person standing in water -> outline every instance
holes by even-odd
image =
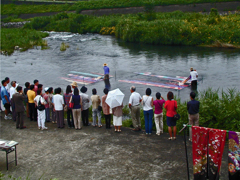
[[[194,70],[191,66],[190,71],[190,76],[184,81],[187,82],[185,81],[191,80],[191,86],[192,90],[196,90],[197,88],[197,82],[198,74],[196,70]]]
[[[109,78],[109,76],[110,70],[108,66],[106,65],[109,65],[105,63],[103,64],[104,68],[103,66],[104,72],[104,77],[105,89],[106,87],[109,91],[111,87],[110,83]]]

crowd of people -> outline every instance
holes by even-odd
[[[106,102],[106,99],[109,91],[108,87],[103,90],[104,94],[101,98],[97,93],[97,89],[93,88],[91,98],[87,93],[87,87],[83,86],[79,89],[77,83],[74,82],[66,87],[66,91],[63,93],[60,87],[54,89],[51,87],[45,87],[43,90],[43,86],[38,80],[34,80],[32,85],[27,81],[24,88],[12,80],[10,84],[10,80],[7,76],[2,82],[1,91],[1,99],[5,109],[5,114],[4,119],[16,121],[16,128],[23,129],[27,127],[24,124],[24,113],[26,110],[26,116],[32,121],[37,121],[38,129],[43,130],[49,129],[45,125],[46,122],[51,122],[57,125],[58,128],[64,128],[64,111],[67,115],[67,124],[69,128],[74,128],[79,131],[84,126],[102,127],[101,119],[102,111],[104,115],[107,130],[111,128],[111,115],[113,115],[113,124],[115,132],[121,132],[122,121],[123,111],[122,113],[123,104],[111,109]],[[177,112],[177,102],[174,98],[174,95],[170,90],[167,94],[167,100],[164,99],[158,91],[156,94],[156,100],[151,95],[152,92],[150,88],[146,88],[146,93],[142,96],[136,91],[136,87],[132,86],[130,89],[131,93],[129,100],[129,107],[131,111],[131,117],[133,125],[133,131],[141,131],[140,109],[143,108],[145,124],[145,131],[146,135],[152,135],[153,117],[156,125],[156,134],[159,135],[163,132],[163,108],[166,108],[166,116],[169,135],[170,135],[169,140],[175,140],[177,131],[176,124],[176,120],[174,116]],[[199,110],[200,102],[195,100],[196,93],[192,92],[190,94],[191,101],[187,102],[187,108],[189,115],[189,125],[199,125]],[[89,123],[89,114],[90,100],[92,104],[92,124]],[[191,130],[189,140],[191,141]]]

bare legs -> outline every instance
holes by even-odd
[[[177,130],[176,126],[173,126],[173,128],[170,126],[168,126],[168,131],[171,139],[172,135],[172,128],[173,130],[174,138],[176,138],[176,134]]]
[[[121,126],[114,126],[115,128],[115,132],[121,132]]]

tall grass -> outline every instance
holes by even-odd
[[[35,17],[31,23],[25,25],[25,28],[30,28],[38,30],[57,31],[64,31],[78,33],[88,33],[115,34],[116,37],[128,42],[132,42],[152,44],[171,45],[210,45],[217,41],[224,43],[230,43],[236,45],[240,45],[240,14],[232,14],[224,16],[219,16],[217,10],[213,9],[210,15],[195,13],[186,13],[179,11],[168,13],[157,13],[151,12],[128,15],[118,15],[102,16],[98,17],[94,16],[81,15],[72,13],[72,14],[61,13],[55,16],[49,17]]]
[[[200,126],[205,127],[227,130],[236,131],[240,131],[240,92],[235,89],[229,89],[225,91],[217,89],[216,91],[211,88],[199,93],[198,97],[196,100],[200,101],[200,113],[199,111],[200,118],[199,120]],[[184,124],[188,123],[187,101],[182,103],[180,99],[177,99],[178,107],[177,111],[181,116],[180,120],[177,121],[177,129],[180,130]],[[132,122],[130,118],[130,114],[128,114],[129,119],[123,122],[123,126],[128,127],[132,127]],[[163,115],[164,127],[164,132],[168,132],[167,128],[166,119],[166,111],[164,108],[163,112],[164,116]],[[142,128],[145,129],[144,121],[143,110],[141,110],[141,116],[140,114]],[[155,124],[153,124],[153,128],[155,131]]]
[[[48,36],[48,33],[45,33],[41,32],[31,29],[14,29],[2,28],[1,31],[1,40],[0,38],[1,44],[0,49],[3,54],[11,55],[14,51],[15,46],[19,46],[19,48],[23,51],[28,49],[36,45],[42,46],[42,48],[46,46],[47,46],[47,42],[41,39]]]
[[[188,4],[207,3],[226,2],[235,1],[233,0],[90,0],[88,1],[83,1],[72,4],[60,4],[58,3],[50,5],[16,5],[12,4],[2,5],[1,14],[5,14],[9,15],[14,14],[20,15],[18,14],[38,13],[49,12],[74,11],[78,11],[79,12],[82,10],[95,9],[114,8],[135,7],[145,6],[149,1],[152,5],[156,6],[163,5],[184,4]]]

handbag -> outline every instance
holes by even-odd
[[[175,122],[176,121],[180,119],[180,115],[178,114],[179,113],[175,114],[173,118],[174,118]]]
[[[72,96],[71,96],[69,104],[69,108],[72,109],[74,105],[72,98]]]
[[[40,111],[46,110],[45,109],[45,105],[43,105],[40,101],[40,99],[43,97],[40,97],[38,103],[37,109]]]
[[[102,111],[102,106],[99,105],[98,108],[99,111]]]

